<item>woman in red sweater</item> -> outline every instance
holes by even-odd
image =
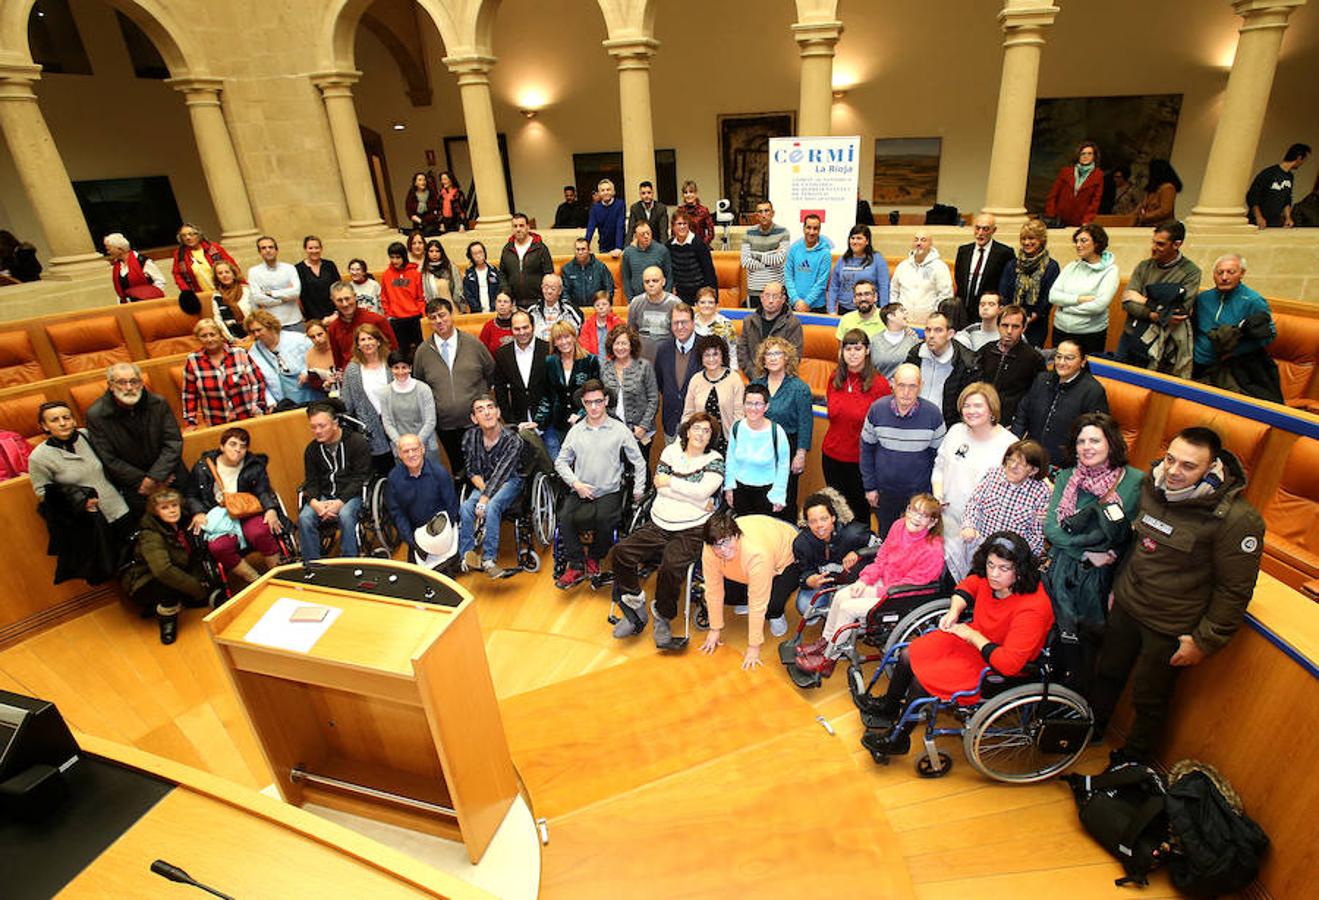
[[[910,702],[931,695],[947,702],[957,692],[974,690],[986,665],[1005,677],[1016,675],[1041,652],[1054,621],[1051,603],[1043,588],[1033,552],[1024,538],[1011,531],[999,531],[990,536],[974,555],[971,572],[955,589],[950,608],[935,630],[915,639],[899,656],[885,697],[870,701],[866,710],[871,726],[861,740],[864,747],[874,753],[899,756],[910,750],[910,733],[916,722],[898,721]],[[970,624],[958,622],[968,605],[974,610]],[[978,702],[978,695],[959,699],[963,705]]]
[[[874,369],[869,350],[869,336],[859,328],[845,332],[840,348],[837,369],[827,388],[828,428],[822,444],[822,472],[825,483],[835,488],[844,497],[856,520],[871,529],[870,511],[859,467],[861,432],[868,412],[874,401],[891,393],[890,384]]]
[[[1100,167],[1100,155],[1097,145],[1087,140],[1078,147],[1074,164],[1061,169],[1046,199],[1045,216],[1047,220],[1059,220],[1064,227],[1075,227],[1090,223],[1098,213],[1104,186],[1104,174]]]

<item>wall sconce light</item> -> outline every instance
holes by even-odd
[[[848,89],[836,88],[832,92],[832,96],[835,101],[843,100],[848,95]]]
[[[394,122],[391,126],[392,130],[399,132],[406,130],[406,124],[402,122]]]
[[[519,110],[521,115],[530,120],[535,118],[538,114],[538,110],[529,108],[523,108]]]

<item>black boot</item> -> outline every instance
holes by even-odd
[[[174,643],[177,635],[179,605],[169,607],[157,606],[157,617],[161,643],[167,645]]]
[[[856,699],[863,723],[868,729],[889,729],[900,718],[903,711],[903,706],[901,702],[886,696],[878,697],[864,695]]]
[[[866,731],[861,740],[862,746],[876,756],[892,756],[905,755],[910,751],[911,741],[910,734],[904,731],[895,735],[891,734],[891,729],[882,731]]]

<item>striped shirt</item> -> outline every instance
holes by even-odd
[[[711,514],[706,504],[720,489],[724,480],[725,461],[717,452],[709,451],[693,459],[682,448],[679,441],[665,447],[657,466],[656,475],[668,475],[671,479],[665,486],[657,488],[651,511],[651,520],[665,531],[680,531],[704,524]]]
[[[930,477],[937,451],[947,431],[940,407],[920,398],[906,415],[899,413],[896,399],[890,396],[878,399],[871,406],[861,432],[861,469],[865,490],[905,492],[909,495],[930,490]]]
[[[503,428],[500,437],[493,447],[487,447],[480,426],[472,425],[463,435],[463,452],[469,477],[475,475],[483,478],[485,486],[482,492],[486,497],[494,497],[513,474],[517,474],[523,443],[521,438],[513,429]]]

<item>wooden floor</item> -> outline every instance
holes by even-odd
[[[800,878],[813,856],[821,841],[795,840],[790,829],[761,845],[700,843],[663,825],[673,808],[701,810],[726,826],[730,839],[752,830],[768,808],[791,811],[807,834],[831,828],[829,853],[855,851],[862,887],[847,896],[942,898],[1067,896],[1069,900],[1130,894],[1112,885],[1121,868],[1080,830],[1069,790],[1058,781],[1025,788],[988,783],[964,762],[959,742],[946,742],[955,770],[942,780],[919,780],[907,759],[876,767],[859,744],[861,727],[840,672],[817,691],[798,691],[787,679],[767,643],[767,666],[745,674],[737,668],[745,642],[744,619],[732,617],[725,646],[711,658],[661,656],[648,637],[615,642],[605,619],[609,596],[585,588],[559,593],[544,572],[494,583],[476,574],[463,579],[479,598],[479,617],[511,744],[540,816],[551,817],[551,838],[542,869],[547,896],[613,896],[640,877],[659,894],[670,896],[730,896],[741,885],[758,883],[757,896],[800,895]],[[110,604],[0,652],[0,687],[53,700],[71,724],[83,731],[138,747],[259,789],[272,781],[200,624],[201,611],[186,611],[177,644],[160,646],[153,622]],[[657,747],[632,759],[602,758],[596,752],[616,723],[597,714],[594,733],[583,730],[573,752],[546,743],[529,724],[570,717],[572,697],[590,696],[598,707],[619,709],[618,720],[636,721],[636,692],[626,686],[662,683],[668,703],[645,697],[644,717],[653,734],[632,736],[632,747]],[[645,835],[628,858],[598,858],[600,841],[632,826]],[[820,802],[841,779],[854,787],[857,808]],[[677,748],[666,746],[666,732],[691,734],[693,727],[706,738]],[[1141,898],[1176,896],[1165,878],[1156,877]],[[1101,770],[1108,748],[1094,747],[1079,769]],[[871,860],[877,842],[889,874],[868,877]],[[775,872],[792,891],[765,890],[765,874]],[[831,738],[812,719],[823,714],[837,733]],[[661,784],[671,800],[639,788]],[[884,828],[873,828],[871,810]]]

